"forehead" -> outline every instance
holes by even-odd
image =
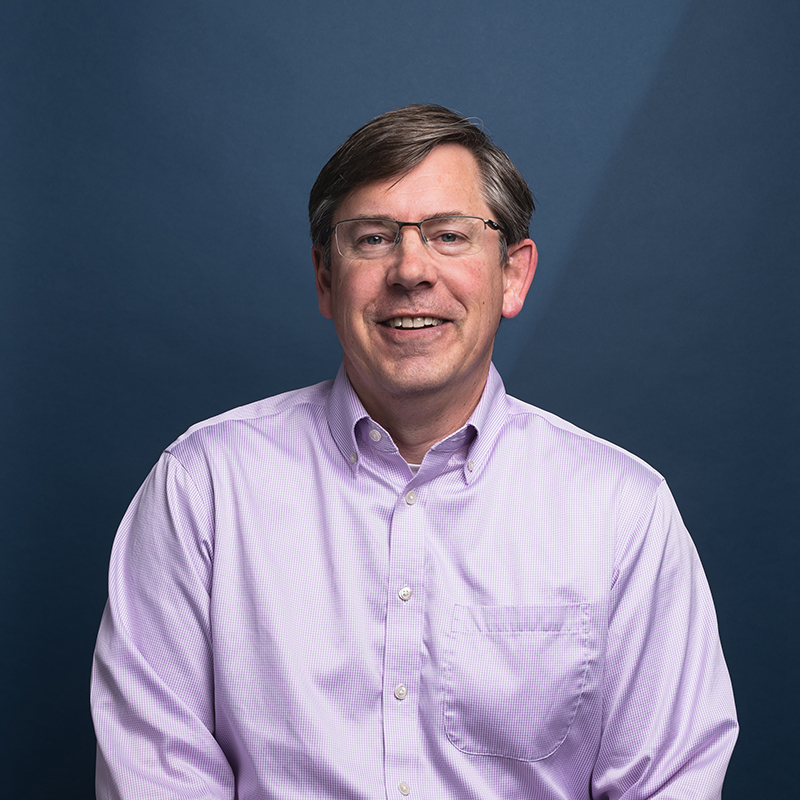
[[[485,217],[490,213],[483,196],[480,172],[474,156],[465,148],[459,145],[448,144],[438,146],[417,166],[402,176],[363,184],[348,195],[338,208],[334,216],[334,221],[370,216],[408,221],[415,221],[442,214],[460,214]]]

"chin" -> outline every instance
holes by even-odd
[[[417,372],[413,374],[404,374],[398,370],[384,376],[383,387],[384,391],[397,396],[405,395],[410,396],[420,396],[437,392],[450,385],[454,382],[454,376],[450,374],[445,375],[441,373],[428,374]]]

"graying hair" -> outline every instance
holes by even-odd
[[[505,152],[495,145],[487,134],[469,120],[441,106],[416,104],[387,112],[375,118],[356,131],[340,146],[322,169],[310,193],[309,204],[310,231],[313,244],[323,250],[326,265],[330,265],[330,232],[335,211],[348,195],[363,184],[401,176],[414,168],[436,147],[443,144],[457,144],[466,148],[476,159],[482,180],[484,198],[501,230],[501,258],[504,263],[507,255],[506,246],[527,239],[534,203],[530,189]]]

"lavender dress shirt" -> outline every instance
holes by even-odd
[[[721,651],[711,596],[695,550],[662,477],[641,461],[553,416],[507,396],[493,367],[483,397],[467,425],[432,448],[414,477],[387,432],[369,418],[342,371],[329,382],[254,403],[194,426],[164,453],[125,514],[113,548],[109,595],[94,658],[92,701],[98,744],[98,798],[285,800],[414,800],[612,800],[710,800],[718,798],[737,728],[730,682]]]

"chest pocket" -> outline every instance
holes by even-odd
[[[498,756],[525,761],[541,760],[554,753],[564,740],[575,718],[586,683],[589,658],[588,635],[588,605],[575,604],[559,606],[502,607],[497,606],[455,607],[450,636],[445,680],[444,721],[448,738],[457,748],[469,754]]]

